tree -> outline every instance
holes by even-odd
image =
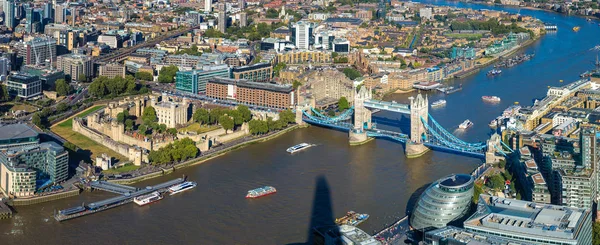
[[[166,132],[167,128],[167,125],[165,124],[160,124],[158,127],[159,132],[161,133]]]
[[[239,105],[237,108],[237,110],[240,114],[243,120],[243,122],[247,122],[251,120],[252,116],[252,114],[248,107],[244,105]]]
[[[45,125],[43,125],[41,117],[39,113],[35,113],[32,117],[32,123],[38,127],[43,129],[44,127],[45,129]]]
[[[262,134],[264,134],[268,132],[268,126],[266,121],[256,120],[257,119],[253,119],[248,123],[250,132],[255,135]]]
[[[494,189],[504,189],[504,180],[500,175],[496,174],[497,175],[492,175],[492,176],[488,178],[486,185],[491,188]]]
[[[339,111],[343,111],[348,109],[350,108],[349,103],[346,97],[342,96],[339,100],[338,103],[338,107]]]
[[[296,80],[294,80],[292,84],[293,88],[296,89],[301,86],[302,86],[302,83]]]
[[[87,80],[87,78],[85,74],[79,74],[78,78],[76,79],[80,82],[86,82]]]
[[[142,124],[142,126],[141,124],[138,128],[138,132],[143,135],[146,135],[148,131],[148,129],[147,125]]]
[[[227,114],[232,118],[234,122],[234,126],[238,126],[243,124],[244,120],[243,120],[242,116],[238,110],[230,110]]]
[[[600,245],[600,223],[598,222],[594,222],[593,225],[593,245]]]
[[[71,85],[70,85],[63,79],[58,79],[55,84],[56,88],[56,91],[59,96],[65,96],[71,93],[72,93],[73,89]]]
[[[154,122],[157,122],[158,120],[155,109],[151,106],[145,108],[142,114],[142,121],[146,124],[150,124]]]
[[[67,110],[68,109],[68,105],[66,103],[62,102],[60,103],[56,106],[56,110],[59,112],[62,112]]]
[[[194,112],[193,117],[194,121],[199,123],[202,124],[208,124],[210,119],[210,116],[209,111],[203,108],[199,108]]]
[[[483,190],[482,185],[478,184],[475,184],[474,187],[474,194],[472,200],[473,203],[477,204],[478,202],[479,197],[483,192]]]
[[[135,73],[135,78],[139,79],[140,80],[149,81],[153,81],[153,75],[151,73],[143,71],[139,71]]]
[[[101,79],[97,79],[89,85],[88,89],[88,93],[93,96],[99,98],[101,98],[105,96],[107,92],[106,89],[106,87]]]
[[[125,122],[125,128],[128,130],[132,130],[134,125],[134,121],[131,119],[126,119]]]
[[[279,120],[281,120],[286,126],[290,123],[294,123],[295,121],[295,115],[290,109],[279,112]]]
[[[343,72],[350,80],[353,80],[357,78],[362,76],[360,72],[358,70],[351,68],[345,68],[344,67]]]
[[[129,116],[129,112],[126,110],[122,112],[117,114],[117,122],[122,123],[120,124],[125,124],[125,123]]]
[[[218,123],[219,118],[226,113],[225,112],[225,111],[221,109],[217,108],[210,110],[209,115],[209,122],[210,124],[214,124]]]
[[[225,130],[227,134],[227,131],[233,129],[234,125],[234,121],[230,116],[226,115],[222,115],[218,120],[219,123]]]
[[[173,65],[169,65],[171,66],[165,66],[161,68],[158,79],[158,82],[163,83],[173,83],[174,81],[174,76],[175,78],[177,72],[179,71],[177,66]]]
[[[167,134],[168,133],[175,136],[176,134],[177,136],[177,132],[178,132],[176,128],[168,128],[167,130]]]
[[[0,101],[8,101],[10,98],[10,96],[9,96],[7,87],[4,85],[0,85]]]
[[[278,76],[280,71],[286,68],[286,63],[282,62],[281,62],[276,65],[275,66],[273,69],[274,76],[276,77]]]

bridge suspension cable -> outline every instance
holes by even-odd
[[[436,128],[450,140],[463,145],[474,146],[476,147],[481,146],[486,144],[482,142],[478,143],[469,143],[462,140],[452,134],[446,130],[429,114],[428,115],[429,119],[430,119]]]
[[[448,141],[446,138],[436,132],[431,126],[427,124],[423,118],[421,118],[421,120],[424,125],[429,133],[434,136],[433,139],[434,140],[445,145],[450,148],[462,151],[469,152],[479,152],[484,150],[487,146],[488,145],[477,145],[477,146],[462,144],[455,142]]]
[[[323,120],[335,121],[339,121],[346,120],[350,119],[350,118],[354,111],[354,108],[352,107],[346,110],[338,116],[330,117],[321,113],[315,109],[311,107],[311,111],[315,114],[317,115],[317,117],[325,119]]]

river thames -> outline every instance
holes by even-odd
[[[439,178],[452,173],[469,173],[482,162],[478,159],[439,152],[430,152],[417,159],[405,159],[403,146],[387,140],[376,140],[361,146],[349,147],[347,133],[314,127],[296,130],[270,141],[245,147],[197,166],[186,168],[171,175],[136,184],[145,186],[185,175],[199,184],[196,189],[166,198],[152,205],[141,207],[132,204],[62,223],[56,222],[52,217],[53,211],[110,197],[115,195],[99,191],[49,203],[16,208],[17,213],[12,219],[0,221],[0,238],[3,244],[250,244],[286,244],[303,243],[307,241],[311,224],[329,222],[351,210],[372,215],[360,228],[370,233],[383,228],[406,214],[407,203],[416,190]],[[429,110],[437,121],[452,132],[465,119],[473,120],[474,126],[458,136],[469,141],[484,141],[492,131],[486,125],[507,107],[517,101],[525,105],[531,104],[533,99],[544,97],[547,86],[560,85],[559,79],[568,82],[578,79],[578,74],[592,68],[596,53],[589,49],[599,44],[600,27],[582,18],[535,10],[520,10],[521,14],[535,17],[558,25],[558,32],[549,33],[522,51],[537,54],[532,60],[504,70],[500,76],[491,78],[484,75],[490,68],[484,68],[480,73],[464,79],[449,82],[462,85],[464,90],[450,95],[428,94],[430,101],[443,98],[448,101],[444,108]],[[379,128],[408,128],[408,119],[396,114],[382,112],[373,116]],[[255,200],[245,200],[247,190],[264,185],[271,185],[279,189],[277,194]],[[431,1],[436,4],[479,9],[483,8],[516,12],[516,8],[467,4],[454,2]],[[289,155],[284,149],[300,142],[310,142],[318,145],[296,155]],[[502,98],[502,102],[496,105],[481,102],[482,95],[495,95]],[[393,95],[386,99],[407,103],[408,95]],[[578,34],[571,31],[572,26],[582,26]]]

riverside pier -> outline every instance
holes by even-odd
[[[90,188],[121,194],[120,196],[115,197],[91,203],[87,205],[83,205],[61,210],[53,215],[55,219],[60,222],[80,217],[102,211],[123,205],[132,202],[134,198],[140,196],[156,191],[162,193],[166,192],[167,188],[184,182],[185,178],[178,178],[173,180],[156,185],[140,189],[134,187],[117,184],[104,181],[94,181],[90,183]]]

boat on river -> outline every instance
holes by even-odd
[[[581,29],[580,28],[579,26],[575,26],[575,28],[574,26],[572,30],[575,32],[577,32]]]
[[[462,129],[466,129],[472,126],[474,124],[468,119],[467,118],[464,122],[459,125],[459,128]]]
[[[447,101],[446,103],[446,100],[440,99],[442,100],[438,100],[432,103],[431,106],[432,108],[437,107],[441,107],[445,105],[446,105]]]
[[[189,181],[170,187],[169,189],[170,195],[172,195],[185,191],[195,188],[197,185],[197,183]]]
[[[496,96],[482,96],[482,98],[485,102],[489,102],[496,103],[501,101],[500,97]]]
[[[276,193],[277,191],[274,187],[270,186],[266,186],[258,188],[251,190],[249,190],[246,196],[246,198],[257,198],[272,194]]]
[[[304,143],[300,143],[302,144],[295,145],[291,147],[289,147],[286,151],[291,154],[304,150],[313,146],[312,144]]]
[[[370,216],[367,214],[360,214],[353,211],[348,211],[347,214],[342,217],[335,220],[336,225],[345,225],[356,226],[367,220]]]
[[[158,191],[156,191],[149,194],[140,196],[139,197],[135,197],[133,201],[137,204],[137,205],[142,206],[155,202],[159,201],[164,198],[163,197]]]

